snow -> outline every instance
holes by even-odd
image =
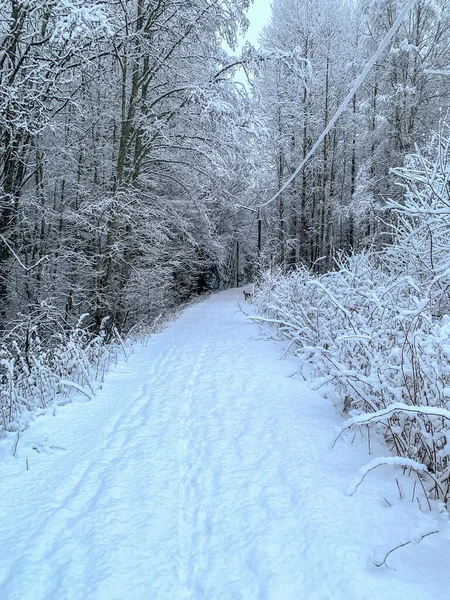
[[[405,600],[427,600],[446,596],[450,580],[446,558],[450,549],[447,511],[421,512],[417,504],[398,498],[398,488],[403,490],[405,499],[413,480],[394,467],[372,471],[352,498],[343,493],[358,468],[369,461],[364,441],[332,444],[342,423],[332,403],[294,376],[298,359],[284,357],[287,342],[262,340],[259,327],[238,310],[236,290],[217,294],[186,310],[180,318],[145,344],[136,345],[134,353],[111,370],[93,402],[74,402],[35,420],[18,441],[14,458],[9,451],[17,439],[4,440],[0,465],[0,596],[2,600],[298,600]],[[376,567],[373,561],[401,544],[406,545],[389,555],[388,566]]]

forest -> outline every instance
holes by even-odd
[[[247,26],[248,0],[4,0],[0,5],[0,425],[2,432],[23,429],[30,413],[39,411],[74,387],[87,392],[129,335],[152,331],[158,321],[199,294],[254,282],[253,302],[262,319],[274,323],[304,361],[314,362],[318,383],[332,382],[353,421],[348,428],[370,427],[361,414],[383,430],[394,453],[430,470],[429,495],[446,500],[450,489],[448,433],[450,385],[450,321],[448,317],[450,273],[450,131],[448,123],[450,96],[450,8],[446,0],[416,0],[393,31],[404,0],[273,0],[271,20],[262,33],[259,48],[246,43],[239,53],[237,43]],[[291,184],[285,185],[314,146],[389,31],[394,34],[338,118]]]

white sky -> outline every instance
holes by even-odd
[[[272,0],[253,0],[252,4],[247,12],[247,16],[249,20],[249,27],[245,35],[238,37],[238,46],[234,51],[223,41],[223,46],[229,53],[238,55],[246,41],[248,41],[257,48],[259,48],[259,41],[258,39],[263,27],[269,22],[271,14],[271,4]],[[235,75],[235,80],[239,81],[247,87],[248,82],[247,77],[241,69],[238,69]]]
[[[254,0],[247,14],[250,24],[249,28],[243,40],[243,44],[247,39],[253,46],[259,47],[258,37],[262,29],[269,21],[271,13],[271,0]]]

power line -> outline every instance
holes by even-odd
[[[386,48],[403,21],[409,13],[416,1],[417,0],[409,0],[398,14],[397,18],[392,26],[385,36],[377,50],[361,73],[355,81],[351,89],[339,107],[331,120],[316,142],[295,171],[284,184],[278,192],[264,203],[251,208],[255,209],[260,209],[267,206],[277,199],[292,182],[296,177],[323,141],[338,120],[374,65]]]

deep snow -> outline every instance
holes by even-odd
[[[236,290],[218,294],[186,310],[179,319],[144,345],[136,345],[132,356],[112,369],[93,402],[75,402],[37,419],[20,438],[15,457],[5,453],[0,462],[0,600],[370,600],[424,600],[448,597],[450,578],[447,557],[450,551],[447,513],[425,513],[409,501],[413,481],[389,464],[370,473],[351,498],[344,493],[359,467],[371,460],[362,437],[352,445],[342,440],[332,447],[342,421],[331,401],[314,392],[296,375],[297,359],[284,357],[284,343],[263,340],[259,328],[238,311]],[[441,532],[395,551],[388,560],[390,569],[372,564],[391,548],[437,529]],[[12,437],[2,443],[3,452],[15,443]],[[396,478],[405,500],[400,503]]]

